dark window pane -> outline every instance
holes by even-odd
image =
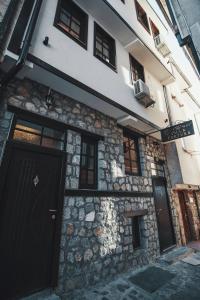
[[[64,139],[64,135],[63,132],[59,131],[49,128],[45,127],[43,133],[43,135],[54,138],[62,140]]]
[[[87,157],[83,155],[81,158],[81,165],[82,167],[86,167],[87,159]]]
[[[42,140],[42,146],[46,147],[51,148],[62,150],[63,146],[63,142],[59,141],[49,138],[43,137]]]
[[[87,152],[87,144],[83,142],[82,145],[82,154],[86,154]]]
[[[81,184],[86,184],[87,182],[87,170],[83,169],[81,169],[80,174],[80,180]]]
[[[94,158],[89,158],[88,167],[88,169],[94,169]]]
[[[134,249],[138,249],[140,246],[140,232],[139,221],[139,217],[137,216],[135,217],[133,217],[132,220],[132,227],[133,243],[133,247]]]
[[[89,151],[90,156],[94,156],[94,145],[90,145],[89,147],[90,151],[90,153]]]
[[[89,185],[93,185],[94,183],[94,172],[92,171],[88,171],[88,183]]]
[[[81,163],[80,182],[80,188],[96,188],[95,184],[96,168],[96,142],[91,139],[83,137],[82,136],[81,151]],[[81,177],[84,176],[84,178]]]

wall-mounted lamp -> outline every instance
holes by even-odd
[[[49,37],[47,36],[46,35],[44,41],[43,39],[43,44],[46,46],[50,45],[49,44]]]
[[[49,88],[48,93],[46,96],[46,104],[48,108],[52,108],[50,107],[54,106],[55,103],[54,98],[52,95],[52,91],[51,88]]]

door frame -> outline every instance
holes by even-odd
[[[163,180],[165,188],[166,195],[167,201],[167,205],[169,212],[170,222],[172,230],[173,245],[163,250],[162,251],[160,246],[160,253],[164,253],[170,250],[175,247],[176,247],[176,242],[177,244],[176,237],[174,227],[173,221],[171,208],[170,203],[170,201],[167,189],[167,181],[165,177],[159,176],[152,176],[152,183],[153,189],[154,201],[156,216],[157,228],[159,227],[158,220],[158,216],[156,208],[155,199],[155,192],[154,183],[155,179],[158,179]],[[159,238],[159,245],[160,243],[160,236]],[[159,232],[158,235],[159,237]]]
[[[57,211],[57,215],[55,229],[55,239],[53,245],[53,255],[51,273],[51,284],[50,288],[52,287],[56,287],[58,283],[59,260],[60,250],[61,233],[62,219],[63,207],[65,188],[65,183],[66,163],[67,153],[60,150],[43,147],[36,145],[14,140],[7,140],[4,150],[0,167],[0,195],[2,194],[10,164],[12,151],[16,148],[21,149],[26,151],[26,150],[37,153],[44,153],[55,156],[59,157],[61,159],[60,182],[58,188],[58,198],[57,202],[58,206]],[[0,202],[0,207],[4,204]]]
[[[183,222],[184,236],[186,244],[187,244],[193,241],[194,239],[193,237],[191,225],[189,219],[187,204],[186,202],[188,195],[187,195],[185,190],[180,190],[179,192],[178,190],[178,195],[180,210],[182,221]],[[184,202],[184,207],[186,219],[187,224],[185,224],[183,213],[184,215],[184,212],[182,210],[181,200],[182,201]],[[187,238],[187,229],[185,227],[187,226],[189,234],[189,238]],[[182,197],[181,195],[182,193]],[[198,208],[197,209],[198,211]]]

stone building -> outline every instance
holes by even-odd
[[[179,94],[180,73],[172,72],[172,64],[167,60],[174,50],[166,48],[165,54],[155,46],[155,28],[168,32],[167,38],[173,38],[173,34],[165,23],[146,1],[108,1],[100,0],[94,8],[93,1],[55,1],[28,0],[18,1],[12,26],[4,37],[4,48],[1,67],[0,130],[0,177],[1,220],[0,235],[0,288],[2,299],[13,299],[51,288],[59,295],[84,286],[91,285],[131,268],[137,268],[155,260],[162,253],[199,237],[199,186],[200,182],[198,165],[193,157],[185,159],[185,163],[193,166],[192,183],[185,184],[187,166],[181,161],[179,144],[172,143],[165,145],[161,142],[160,130],[173,124],[173,111],[181,115],[181,106],[173,110],[173,93]],[[183,204],[188,207],[191,235],[187,232],[183,215]],[[183,52],[176,44],[179,57]],[[186,62],[196,76],[187,59],[183,56]],[[13,16],[10,9],[7,18]],[[138,87],[142,97],[137,95]],[[185,99],[186,104],[192,100]]]

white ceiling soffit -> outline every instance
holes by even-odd
[[[90,13],[94,18],[105,26],[113,35],[114,36],[121,42],[124,47],[136,39],[136,36],[131,28],[120,16],[107,2],[108,1],[101,0],[95,1],[97,0],[75,0],[74,2],[78,4],[84,9]]]
[[[163,84],[168,84],[174,82],[175,79],[172,74],[162,63],[156,56],[143,42],[138,39],[137,39],[127,47],[127,49],[144,67],[149,70],[150,73]]]
[[[117,122],[120,125],[124,127],[126,127],[133,130],[137,130],[139,132],[144,134],[148,134],[153,136],[158,139],[161,140],[161,138],[160,131],[156,131],[153,127],[138,119],[129,115],[123,117],[118,119]],[[149,134],[152,132],[153,132],[153,134]]]

